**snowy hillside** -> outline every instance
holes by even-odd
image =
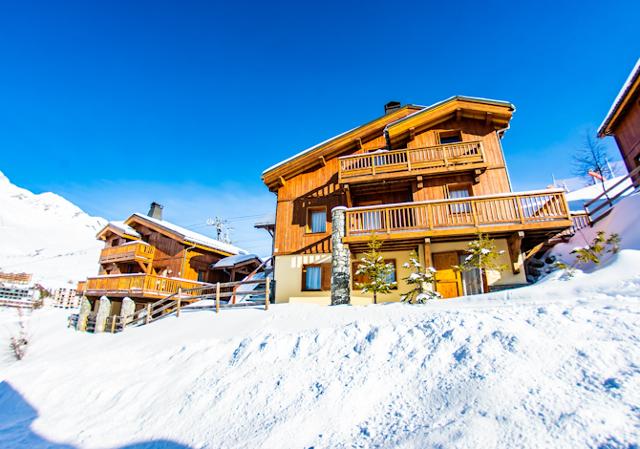
[[[97,273],[97,261],[101,245],[95,238],[96,234],[105,223],[104,219],[89,216],[76,206],[58,195],[49,192],[36,195],[29,191],[15,186],[0,171],[0,270],[12,272],[29,272],[34,274],[34,280],[48,286],[66,286],[86,277]]]

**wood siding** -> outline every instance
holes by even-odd
[[[277,190],[278,199],[277,204],[274,254],[310,254],[331,252],[330,238],[331,234],[331,208],[338,206],[355,206],[377,202],[384,204],[400,202],[443,199],[447,198],[447,185],[456,184],[469,184],[474,196],[502,193],[506,193],[511,191],[500,140],[493,125],[484,121],[468,119],[455,120],[451,119],[432,128],[415,135],[412,140],[394,145],[394,149],[404,145],[405,148],[415,148],[440,144],[438,134],[443,131],[460,130],[464,141],[482,141],[488,167],[483,173],[446,176],[426,176],[420,181],[412,179],[402,184],[379,184],[371,191],[351,189],[349,197],[338,181],[339,162],[336,156],[320,162],[314,167],[287,180]],[[307,232],[307,208],[320,206],[327,207],[327,231],[322,234],[311,234]],[[358,154],[386,147],[385,136],[381,134],[367,139],[351,151],[339,155]],[[352,204],[347,204],[350,196]]]
[[[631,102],[624,114],[620,119],[618,124],[614,130],[614,135],[617,143],[628,171],[630,172],[640,165],[640,94],[636,94],[636,96]],[[637,179],[635,183],[640,183]]]

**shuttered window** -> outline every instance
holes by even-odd
[[[304,265],[302,271],[302,291],[326,291],[330,290],[331,274],[331,264],[327,263],[328,264],[322,264]]]

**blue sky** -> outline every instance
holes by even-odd
[[[571,176],[570,155],[586,129],[596,129],[640,53],[637,25],[640,7],[638,1],[588,2],[537,2],[524,6],[514,2],[228,2],[6,2],[0,2],[0,170],[17,184],[37,192],[50,190],[60,193],[90,213],[114,219],[145,208],[152,199],[165,204],[166,218],[206,233],[205,218],[218,215],[232,219],[236,243],[264,254],[269,242],[251,230],[252,217],[272,211],[276,198],[261,184],[260,175],[263,169],[313,144],[382,114],[382,105],[391,99],[426,105],[456,94],[511,100],[518,108],[503,144],[515,190],[538,188],[549,184],[552,172],[557,178]]]

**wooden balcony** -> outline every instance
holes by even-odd
[[[85,293],[88,296],[94,296],[121,297],[128,296],[134,298],[161,298],[177,292],[180,287],[184,290],[207,285],[203,283],[179,278],[171,278],[160,276],[143,274],[136,274],[107,275],[89,278],[87,279]]]
[[[382,240],[395,240],[430,237],[445,237],[466,236],[479,233],[504,234],[520,231],[544,232],[559,231],[573,226],[563,190],[547,190],[545,191],[513,193],[456,199],[450,199],[366,207],[358,207],[347,209],[345,243],[367,242],[373,232]]]
[[[131,242],[119,246],[104,248],[101,253],[100,258],[100,264],[131,261],[139,261],[147,264],[153,261],[155,253],[155,247],[152,246],[143,242]]]
[[[339,182],[344,183],[355,183],[422,175],[450,174],[454,172],[483,170],[487,167],[483,147],[481,141],[474,141],[403,150],[383,151],[347,156],[339,158]]]

